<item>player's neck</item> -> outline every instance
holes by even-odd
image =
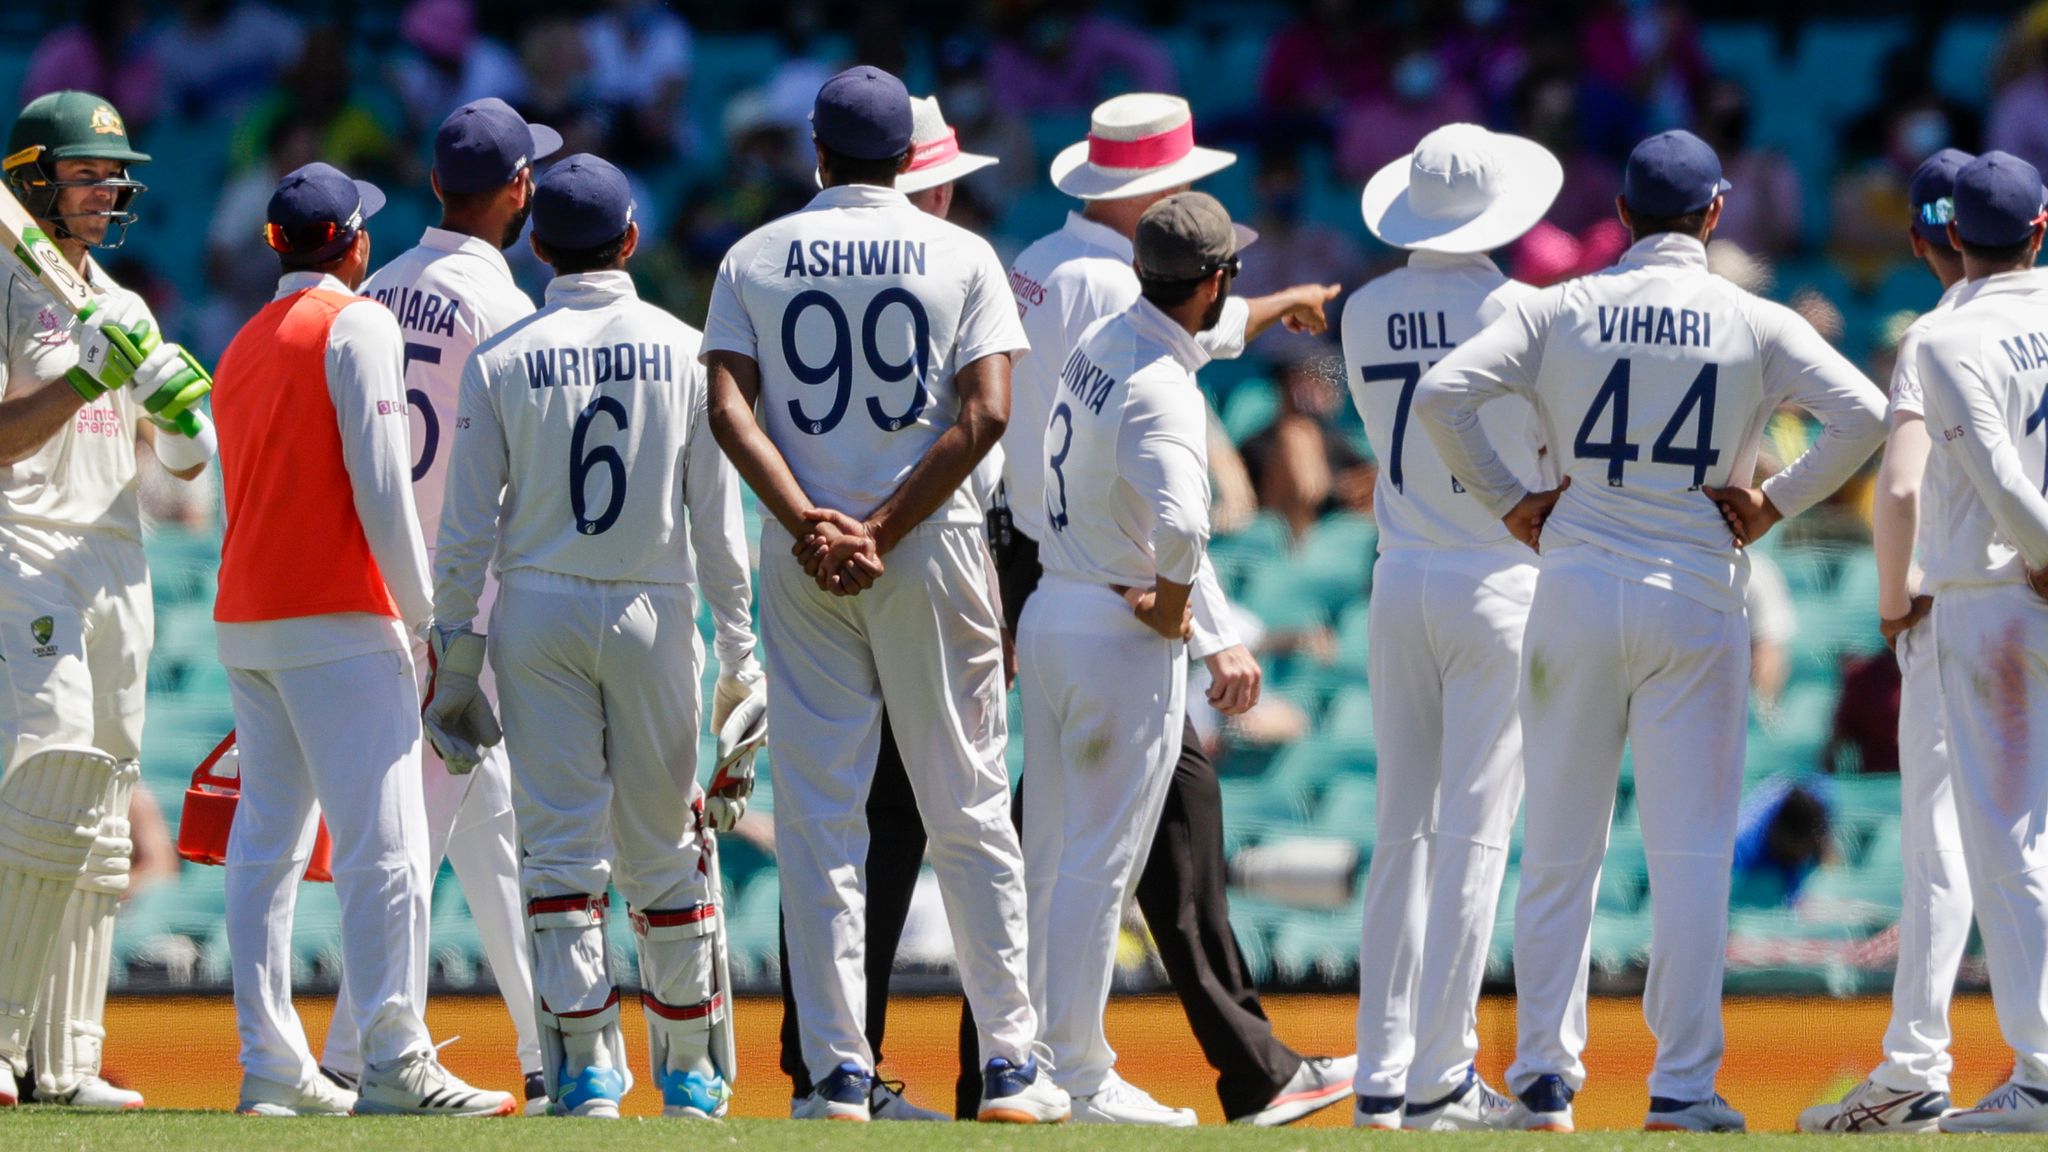
[[[89,264],[89,255],[91,246],[83,241],[70,236],[55,237],[54,242],[70,266],[82,277],[90,279]]]
[[[1110,201],[1088,201],[1080,212],[1083,218],[1108,228],[1129,240],[1134,238],[1138,220],[1150,202],[1137,200],[1114,200]]]
[[[445,212],[437,226],[441,230],[482,240],[495,246],[498,239],[503,236],[506,230],[507,221],[497,220],[475,215],[453,215]]]

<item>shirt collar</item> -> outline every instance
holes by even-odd
[[[1674,267],[1707,270],[1706,247],[1698,238],[1677,233],[1659,233],[1640,240],[1628,248],[1617,263],[1617,267]]]
[[[1408,267],[1434,269],[1467,269],[1499,272],[1499,268],[1487,253],[1451,253],[1418,250],[1409,252]]]
[[[810,203],[811,208],[910,206],[907,197],[897,189],[867,184],[843,184],[820,190]]]
[[[1977,281],[1968,282],[1972,285],[1972,298],[2013,293],[2030,293],[2048,291],[2048,268],[2035,267],[1997,274]]]
[[[442,252],[467,254],[484,260],[508,280],[513,277],[501,249],[481,238],[437,227],[428,227],[422,237],[420,247]]]
[[[1134,248],[1132,240],[1105,225],[1087,218],[1078,211],[1069,211],[1063,231],[1091,246],[1106,250],[1127,264],[1134,260]]]
[[[637,298],[637,291],[630,275],[625,270],[604,270],[556,276],[546,287],[544,300],[551,305],[560,303],[570,307],[589,308],[600,307],[620,300]]]
[[[1138,334],[1163,344],[1176,360],[1190,373],[1197,371],[1210,360],[1210,355],[1189,332],[1149,300],[1141,297],[1128,312],[1129,322]]]
[[[278,289],[273,300],[311,289],[320,289],[350,295],[357,294],[330,273],[318,271],[294,271],[285,273],[279,278]]]

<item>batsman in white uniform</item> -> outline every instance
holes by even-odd
[[[1374,236],[1411,253],[1405,266],[1362,286],[1346,303],[1342,325],[1346,379],[1382,469],[1373,502],[1379,542],[1369,613],[1371,702],[1378,745],[1376,832],[1362,921],[1355,1125],[1440,1130],[1499,1127],[1511,1104],[1477,1074],[1477,1004],[1522,787],[1518,684],[1522,636],[1536,582],[1536,557],[1469,496],[1410,417],[1421,373],[1534,290],[1505,276],[1485,253],[1510,243],[1542,218],[1562,184],[1562,165],[1538,143],[1458,123],[1425,135],[1412,154],[1386,165],[1367,185],[1361,205]],[[1507,395],[1480,410],[1489,437],[1523,487],[1541,491],[1557,484],[1528,400]]]
[[[385,305],[399,321],[405,344],[406,397],[411,419],[413,489],[430,566],[434,558],[463,369],[476,347],[533,313],[533,304],[514,282],[501,250],[517,242],[531,211],[532,164],[560,149],[560,136],[547,126],[529,125],[501,99],[487,98],[458,107],[436,131],[433,184],[444,208],[440,227],[428,227],[419,245],[399,255],[363,284],[361,292]],[[515,1028],[529,1112],[545,1111],[546,1102],[520,898],[518,846],[507,760],[501,744],[486,750],[472,772],[452,772],[429,746],[422,754],[430,877],[450,860]],[[321,1066],[351,1080],[361,1073],[359,1038],[345,1026],[329,1029]],[[487,578],[477,614],[487,616],[495,600],[496,584]],[[346,983],[337,1002],[335,1020],[350,1019]],[[495,699],[495,682],[485,676],[486,698]]]
[[[1440,361],[1419,383],[1415,408],[1446,464],[1474,498],[1544,557],[1524,639],[1520,706],[1526,777],[1526,821],[1515,942],[1519,1050],[1507,1078],[1520,1099],[1507,1122],[1513,1127],[1570,1130],[1572,1095],[1582,1084],[1591,921],[1624,743],[1632,745],[1654,916],[1645,1012],[1658,1043],[1646,1129],[1735,1132],[1745,1120],[1714,1091],[1723,1049],[1720,1003],[1733,844],[1745,757],[1749,640],[1743,605],[1748,559],[1737,547],[1835,491],[1883,438],[1883,395],[1802,319],[1707,272],[1705,250],[1727,186],[1711,147],[1680,130],[1647,138],[1630,154],[1618,210],[1636,241],[1614,268],[1534,294]],[[1513,393],[1535,404],[1565,486],[1532,494],[1497,456],[1476,414],[1487,401]],[[1788,401],[1813,413],[1827,426],[1813,447],[1754,490],[1759,437],[1775,408]]]
[[[135,443],[150,442],[168,471],[182,479],[196,478],[213,452],[213,432],[202,412],[199,441],[158,427],[144,405],[184,363],[177,345],[165,343],[141,366],[99,356],[97,375],[81,365],[81,349],[107,350],[110,325],[156,340],[155,323],[142,299],[114,284],[89,253],[121,244],[141,185],[127,177],[128,166],[150,160],[130,147],[119,114],[98,96],[74,91],[43,96],[24,109],[8,136],[5,179],[74,269],[102,294],[100,308],[82,324],[9,258],[0,276],[0,537],[0,737],[0,1097],[2,1108],[31,1086],[42,1103],[97,1109],[140,1108],[144,1098],[100,1079],[104,1009],[117,904],[129,885],[129,797],[139,777],[146,673],[154,627],[137,492]],[[22,1085],[32,1054],[36,1083]]]
[[[1890,431],[1874,494],[1873,534],[1880,584],[1879,615],[1902,672],[1899,724],[1900,834],[1904,869],[1891,1016],[1883,1041],[1884,1062],[1839,1100],[1802,1111],[1798,1127],[1807,1132],[1931,1132],[1949,1106],[1950,1000],[1970,932],[1973,910],[1948,754],[1930,614],[1933,603],[1920,563],[1931,554],[1952,498],[1927,468],[1931,445],[1918,361],[1919,346],[1964,289],[1962,259],[1949,240],[1954,175],[1972,156],[1946,148],[1921,164],[1909,183],[1910,246],[1945,288],[1938,306],[1908,327],[1899,340],[1891,384]]]
[[[535,251],[556,270],[541,311],[481,347],[465,368],[435,569],[437,672],[425,720],[442,755],[462,767],[498,737],[478,680],[483,638],[472,631],[489,562],[500,583],[488,648],[503,707],[548,1094],[557,1113],[614,1118],[630,1083],[604,934],[608,885],[617,884],[635,929],[653,1069],[667,1115],[709,1119],[725,1113],[735,1070],[713,1060],[713,1030],[729,1026],[728,990],[713,986],[719,922],[696,772],[702,711],[696,589],[701,583],[715,622],[721,693],[753,664],[748,565],[737,477],[709,436],[696,330],[638,298],[626,267],[639,239],[628,178],[608,162],[582,153],[557,162],[536,183],[533,217]]]
[[[1918,364],[1930,426],[1938,432],[1927,481],[1944,485],[1945,514],[1923,559],[1933,603],[1934,643],[1965,859],[1975,899],[2000,1031],[2015,1055],[2008,1080],[1969,1109],[1948,1112],[1937,1123],[1942,1132],[2048,1133],[2048,855],[2041,832],[2048,823],[2048,756],[2032,741],[2048,727],[2048,453],[2048,275],[2035,268],[2048,211],[2038,170],[2018,157],[1995,151],[1981,155],[1955,173],[1950,237],[1962,253],[1967,286],[1919,345]]]
[[[717,437],[766,507],[761,576],[782,900],[805,1062],[816,1087],[800,1115],[867,1121],[874,1061],[865,1037],[864,866],[870,834],[865,815],[884,701],[926,828],[959,955],[961,978],[982,1027],[985,1120],[1048,1122],[1066,1118],[1069,1102],[1038,1066],[1038,1021],[1026,989],[1026,898],[1003,757],[1007,734],[999,613],[979,507],[965,481],[998,439],[1007,416],[1011,357],[1027,349],[1001,264],[986,241],[917,209],[891,185],[912,160],[913,111],[900,80],[862,65],[828,79],[816,98],[812,124],[824,189],[807,207],[749,234],[726,255],[713,290],[705,340]]]

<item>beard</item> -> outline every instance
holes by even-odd
[[[519,239],[532,212],[532,199],[530,195],[526,203],[520,208],[516,216],[509,221],[498,246],[501,250],[510,249]]]
[[[1220,321],[1223,311],[1228,299],[1228,284],[1218,293],[1203,315],[1199,331],[1209,331],[1215,328]]]

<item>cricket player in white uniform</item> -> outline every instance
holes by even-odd
[[[1991,151],[1955,173],[1950,237],[1962,254],[1968,285],[1920,344],[1918,362],[1929,426],[1938,431],[1927,484],[1942,486],[1945,514],[1923,557],[1933,606],[1934,639],[1959,824],[2001,1033],[2015,1055],[2008,1081],[1968,1109],[1946,1113],[1937,1123],[1941,1132],[2048,1133],[2048,892],[2041,830],[2048,821],[2048,762],[2031,735],[2048,729],[2048,535],[2048,313],[2048,275],[2035,267],[2048,214],[2038,170],[2013,155]]]
[[[1083,202],[1060,229],[1033,242],[1012,265],[1010,283],[1033,354],[1017,363],[1012,417],[1004,435],[1004,484],[1011,521],[997,559],[1007,621],[1014,630],[1040,576],[1039,551],[1049,531],[1042,468],[1049,416],[1056,404],[1062,370],[1090,327],[1133,306],[1141,296],[1131,239],[1147,207],[1236,162],[1233,154],[1197,146],[1191,110],[1181,97],[1141,92],[1113,98],[1094,108],[1087,138],[1061,151],[1050,168],[1057,189]],[[1193,729],[1184,721],[1178,761],[1160,819],[1123,832],[1161,850],[1142,852],[1137,898],[1203,1054],[1218,1071],[1218,1098],[1231,1122],[1264,1127],[1290,1123],[1347,1096],[1353,1069],[1349,1058],[1304,1057],[1279,1040],[1263,1011],[1229,921],[1220,785]],[[1195,584],[1189,657],[1203,661],[1210,675],[1208,701],[1226,714],[1240,714],[1257,703],[1262,671],[1233,628],[1230,610],[1204,551]],[[1209,357],[1231,359],[1275,323],[1312,334],[1325,331],[1324,306],[1340,288],[1312,283],[1254,299],[1227,297],[1219,319],[1195,338]],[[1077,1117],[1157,1124],[1186,1123],[1192,1112],[1167,1107],[1113,1075],[1090,1098],[1076,1101]],[[1069,953],[1054,949],[1047,981],[1060,985],[1093,978],[1064,968]]]
[[[884,701],[922,814],[987,1061],[980,1119],[1032,1123],[1066,1119],[1070,1102],[1039,1066],[1038,1021],[1026,989],[1026,897],[1005,772],[1006,714],[999,614],[979,508],[965,482],[999,437],[1008,414],[1010,358],[1027,350],[1000,263],[987,242],[913,207],[892,183],[911,161],[912,107],[900,80],[861,65],[827,80],[815,100],[813,129],[824,188],[809,206],[749,234],[728,253],[715,282],[705,338],[714,431],[766,508],[761,577],[782,899],[805,1061],[816,1088],[801,1115],[867,1121],[874,1059],[865,1039],[864,865],[870,834],[865,815]]]
[[[523,857],[522,873],[548,1094],[557,1113],[614,1118],[630,1082],[604,935],[608,884],[617,884],[636,931],[653,1072],[668,1115],[704,1119],[724,1115],[735,1070],[713,1062],[712,1034],[731,1010],[727,989],[714,987],[717,916],[696,766],[702,711],[695,588],[701,583],[715,622],[721,697],[753,664],[749,577],[737,478],[709,436],[696,330],[638,298],[626,267],[639,238],[628,178],[609,162],[581,153],[554,164],[535,186],[534,249],[556,270],[541,311],[481,347],[465,369],[436,562],[436,676],[425,719],[437,745],[452,762],[473,761],[498,735],[476,677],[483,638],[473,631],[488,562],[500,581],[488,648],[502,703]]]
[[[1905,862],[1891,1016],[1883,1041],[1885,1060],[1840,1100],[1809,1107],[1798,1119],[1802,1131],[1855,1133],[1930,1132],[1949,1105],[1950,1043],[1949,1004],[1971,927],[1973,902],[1965,869],[1929,614],[1933,603],[1916,556],[1929,556],[1950,502],[1926,467],[1931,449],[1918,362],[1918,347],[1963,289],[1962,257],[1949,242],[1954,175],[1972,156],[1946,148],[1921,164],[1909,183],[1910,246],[1945,288],[1939,305],[1909,326],[1900,339],[1891,382],[1890,430],[1874,496],[1873,533],[1880,583],[1880,624],[1898,659],[1902,675],[1899,726],[1902,855]]]
[[[475,348],[534,312],[533,304],[514,282],[501,250],[518,241],[531,209],[532,164],[560,149],[560,136],[545,125],[529,125],[504,101],[488,97],[457,108],[437,129],[432,180],[443,209],[441,226],[427,228],[420,244],[397,257],[362,285],[362,294],[382,302],[397,317],[405,338],[406,399],[411,419],[414,493],[430,566],[433,562],[458,403],[460,374]],[[531,963],[524,939],[517,838],[507,761],[501,744],[484,752],[473,772],[452,772],[431,748],[423,749],[422,781],[426,810],[429,876],[437,874],[443,857],[451,861],[516,1031],[528,1113],[544,1112],[547,1104],[533,1005]],[[329,1029],[321,1068],[347,1082],[360,1076],[359,1038],[343,1026]],[[497,588],[487,578],[478,614],[487,616]],[[335,1020],[350,1019],[346,983],[337,1002]],[[495,700],[495,682],[484,677],[485,695]]]
[[[0,1107],[12,1106],[27,1088],[43,1103],[94,1109],[140,1108],[144,1098],[100,1079],[104,1009],[117,904],[129,884],[129,797],[137,780],[154,612],[138,508],[135,444],[150,442],[168,471],[182,479],[196,478],[214,451],[213,431],[202,412],[198,441],[149,420],[144,403],[184,369],[179,347],[163,343],[142,366],[97,356],[97,375],[81,365],[81,348],[106,350],[109,325],[157,341],[154,320],[140,298],[113,283],[89,252],[120,245],[142,185],[128,178],[128,166],[150,160],[130,147],[119,113],[98,96],[73,91],[42,96],[24,110],[11,129],[4,167],[9,186],[75,269],[105,296],[89,321],[77,323],[41,285],[8,260],[0,276],[0,539],[0,668],[0,918]],[[33,1063],[35,1084],[19,1082]]]
[[[1424,136],[1412,154],[1387,164],[1368,184],[1361,203],[1368,228],[1382,241],[1411,252],[1406,265],[1361,287],[1346,303],[1342,325],[1346,379],[1382,469],[1373,504],[1379,531],[1369,622],[1373,721],[1378,738],[1377,827],[1362,922],[1355,1126],[1436,1130],[1499,1127],[1512,1105],[1477,1074],[1477,1007],[1513,825],[1521,803],[1521,733],[1517,705],[1521,640],[1536,582],[1535,556],[1464,492],[1411,415],[1416,385],[1424,371],[1534,290],[1503,275],[1486,253],[1504,246],[1541,220],[1562,185],[1562,166],[1541,144],[1455,123]],[[1520,483],[1532,491],[1556,486],[1529,401],[1508,395],[1482,408],[1482,421]]]
[[[1645,1013],[1658,1042],[1646,1129],[1739,1132],[1745,1120],[1714,1091],[1723,1048],[1720,1003],[1733,846],[1745,753],[1749,645],[1743,605],[1748,559],[1737,547],[1835,491],[1883,438],[1883,394],[1793,312],[1745,293],[1706,270],[1705,247],[1727,186],[1712,148],[1682,130],[1645,139],[1630,155],[1618,210],[1636,241],[1614,268],[1531,295],[1424,374],[1414,407],[1454,477],[1543,560],[1524,639],[1521,703],[1526,785],[1526,820],[1515,941],[1519,1050],[1507,1078],[1519,1098],[1510,1126],[1569,1131],[1572,1094],[1582,1086],[1591,919],[1624,742],[1632,745],[1654,908]],[[1477,416],[1482,404],[1514,393],[1534,404],[1564,480],[1562,489],[1530,493],[1499,458]],[[1827,425],[1816,443],[1759,489],[1752,488],[1759,438],[1773,410],[1789,401]]]
[[[411,651],[431,616],[426,557],[411,493],[400,327],[388,310],[356,294],[371,254],[366,221],[384,204],[381,192],[321,162],[287,173],[267,204],[266,242],[278,253],[282,273],[276,297],[243,326],[222,356],[214,406],[220,437],[226,523],[214,613],[219,658],[227,670],[243,771],[227,859],[226,911],[243,1073],[238,1113],[281,1117],[346,1113],[460,1116],[508,1116],[517,1106],[508,1093],[473,1089],[443,1068],[425,1024],[429,879],[421,792],[419,691]],[[320,1075],[291,998],[293,908],[320,818],[332,832],[344,968],[364,1065],[358,1093]]]
[[[1053,1080],[1077,1099],[1077,1121],[1112,1122],[1130,1118],[1095,1113],[1083,1105],[1121,1079],[1103,1027],[1124,906],[1149,846],[1179,754],[1184,719],[1191,590],[1206,550],[1209,526],[1206,406],[1194,374],[1209,359],[1194,337],[1220,320],[1242,249],[1255,238],[1207,194],[1186,192],[1156,202],[1139,220],[1134,245],[1143,298],[1094,326],[1068,359],[1042,442],[1046,533],[1040,555],[1045,571],[1023,615],[1016,643],[1026,742],[1024,842],[1030,909],[1032,991],[1053,1056]],[[1161,1108],[1140,1122],[1192,1128],[1191,1110]]]

